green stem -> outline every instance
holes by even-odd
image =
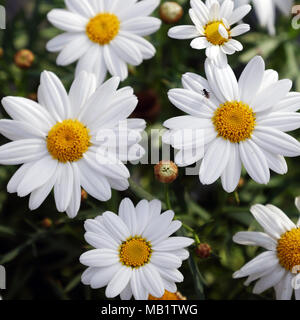
[[[165,184],[165,200],[168,210],[172,210],[172,208],[170,198],[169,189],[169,185],[167,184]]]
[[[240,205],[240,200],[239,195],[237,191],[234,192],[235,199],[238,205]]]

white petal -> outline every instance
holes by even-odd
[[[58,161],[53,159],[49,154],[47,156],[36,162],[27,172],[20,183],[17,190],[19,196],[22,197],[26,196],[34,190],[44,185],[55,173],[58,165]]]
[[[155,32],[159,29],[161,25],[161,21],[157,18],[153,17],[136,17],[129,20],[127,20],[121,23],[121,27],[122,29],[140,36],[146,36],[151,34]]]
[[[293,292],[292,282],[293,274],[287,271],[284,277],[275,287],[276,295],[276,299],[279,300],[290,300],[292,296]]]
[[[153,246],[153,249],[156,251],[167,251],[178,250],[189,246],[194,243],[194,240],[189,238],[183,237],[169,237],[169,238]]]
[[[77,37],[66,44],[59,54],[56,61],[58,66],[65,66],[70,64],[76,61],[87,52],[92,44],[89,40],[84,34],[81,34],[77,36]]]
[[[47,50],[51,52],[58,52],[62,50],[67,44],[77,38],[80,33],[69,32],[65,32],[55,37],[48,42],[46,46]]]
[[[56,121],[60,122],[65,119],[68,119],[71,115],[71,110],[69,98],[65,89],[62,83],[58,77],[52,72],[44,71],[41,75],[41,83],[39,89],[39,99],[41,94],[43,98],[43,104],[53,116]]]
[[[72,114],[77,118],[81,109],[83,108],[85,104],[93,93],[95,92],[96,88],[96,79],[94,75],[94,74],[83,72],[81,72],[75,79],[70,89],[69,96],[71,106]]]
[[[145,1],[140,1],[136,3],[132,6],[129,5],[131,4],[126,5],[127,10],[120,10],[120,14],[117,16],[122,20],[130,19],[132,17],[141,16],[145,16],[143,17],[150,15],[158,6],[160,1],[158,0],[149,0]]]
[[[103,221],[104,225],[110,232],[110,233],[114,235],[114,238],[124,241],[131,235],[128,228],[121,218],[115,214],[111,212],[105,212],[103,215]]]
[[[121,202],[119,208],[119,216],[124,222],[128,228],[129,232],[133,235],[136,235],[137,233],[137,224],[136,211],[134,206],[132,202],[129,198],[124,198]]]
[[[243,34],[249,31],[250,31],[250,25],[248,24],[241,24],[231,29],[230,33],[232,37],[235,37]]]
[[[263,272],[267,270],[270,270],[273,266],[278,264],[278,260],[275,252],[271,251],[267,251],[260,254],[255,258],[246,264],[238,271],[234,273],[233,277],[236,278],[244,277],[252,274],[255,273]]]
[[[273,113],[269,114],[259,117],[259,125],[261,126],[265,126],[273,128],[281,131],[286,132],[292,131],[298,129],[300,126],[300,115],[299,113],[291,112],[271,112]]]
[[[116,251],[115,250],[107,249],[94,249],[83,253],[80,257],[80,261],[83,265],[95,267],[101,267],[110,266],[118,262],[119,262],[119,257]]]
[[[16,165],[39,160],[48,154],[48,151],[46,147],[45,141],[38,139],[26,139],[24,140],[19,140],[5,144],[0,147],[0,164],[5,165]]]
[[[90,4],[87,0],[65,0],[66,5],[69,10],[71,11],[87,18],[89,18],[93,17],[97,13]]]
[[[96,289],[101,288],[107,285],[115,275],[120,269],[121,267],[120,263],[115,263],[115,264],[107,266],[108,267],[100,267],[92,268],[95,270],[92,275],[89,282],[90,282],[91,288]],[[88,269],[91,268],[90,266]]]
[[[81,200],[81,192],[80,177],[80,173],[78,167],[76,163],[72,163],[73,175],[73,189],[71,199],[68,207],[66,211],[69,218],[74,218],[77,214],[80,208]]]
[[[23,164],[17,171],[16,169],[16,171],[9,181],[7,186],[7,190],[9,193],[13,193],[17,192],[17,189],[20,183],[29,169],[36,163],[34,162],[31,162]]]
[[[124,266],[121,266],[120,270],[116,273],[110,282],[109,282],[107,287],[105,293],[108,298],[113,298],[120,294],[126,287],[129,282],[131,278],[132,273],[132,269]]]
[[[73,190],[73,186],[74,176],[73,170],[71,164],[67,162],[68,163],[59,163],[58,166],[57,170],[60,170],[57,174],[57,181],[55,182],[54,189],[54,193],[57,210],[60,212],[64,212],[68,208],[71,198]]]
[[[56,27],[62,30],[72,32],[83,32],[85,29],[87,22],[88,24],[88,19],[84,17],[74,13],[68,11],[63,9],[53,9],[48,13],[47,17],[50,22]]]
[[[279,101],[286,96],[291,89],[292,85],[292,81],[285,79],[287,80],[280,80],[274,84],[269,86],[258,94],[252,102],[251,106],[255,112],[259,112],[267,110],[267,109],[272,107]]]
[[[200,34],[196,27],[195,26],[184,25],[180,26],[173,27],[168,31],[168,35],[170,38],[179,39],[190,39],[195,38],[200,36]]]
[[[228,20],[229,24],[232,25],[243,19],[250,11],[251,10],[251,6],[247,4],[245,5],[243,5],[234,10],[232,14]]]
[[[97,44],[93,44],[88,50],[79,60],[76,66],[76,76],[77,76],[83,71],[85,71],[89,73],[93,73],[96,77],[97,81],[97,83],[101,84],[104,80],[106,76],[107,72],[106,64],[105,63],[103,53],[103,48]]]
[[[19,121],[25,122],[32,125],[46,134],[55,123],[55,121],[49,113],[39,104],[31,100],[19,97],[6,97],[2,99],[2,103],[5,110],[9,115],[13,119]]]
[[[278,266],[273,272],[261,278],[255,285],[253,291],[254,294],[260,294],[266,290],[274,286],[280,282],[278,281],[281,281],[286,272],[286,270],[280,266]]]
[[[225,191],[229,193],[234,191],[238,185],[241,174],[241,172],[242,166],[239,152],[239,148],[237,144],[230,143],[230,154],[227,166],[221,176],[222,185]]]
[[[201,165],[199,174],[200,176],[200,180],[202,184],[211,184],[215,182],[221,175],[225,169],[229,160],[230,152],[231,149],[229,140],[225,140],[221,137],[215,139],[209,146],[206,152]]]
[[[260,232],[251,232],[248,231],[244,232],[239,232],[233,237],[233,241],[237,243],[242,245],[253,246],[259,246],[265,248],[265,249],[275,251],[277,246],[277,242],[267,234]]]
[[[246,140],[239,143],[240,149],[240,156],[243,164],[248,173],[254,181],[255,180],[257,183],[266,184],[270,181],[270,173],[267,161],[265,156],[259,147],[255,143],[250,140]]]
[[[207,48],[209,45],[209,44],[206,38],[204,37],[199,37],[195,38],[191,43],[191,47],[194,49],[198,49],[199,50]],[[212,48],[211,46],[210,48]]]
[[[261,85],[264,76],[265,66],[264,60],[259,56],[254,57],[247,65],[240,76],[238,84],[239,84],[240,95],[241,101],[243,101],[250,105],[252,101],[255,97]]]
[[[7,138],[11,140],[29,139],[34,138],[44,138],[46,137],[46,133],[28,123],[20,121],[4,119],[0,120],[0,133]]]
[[[252,135],[252,140],[259,146],[263,149],[275,154],[279,154],[284,156],[293,157],[300,155],[300,143],[296,139],[289,135],[276,129],[270,128],[272,127],[267,127],[257,126],[254,131]]]
[[[128,71],[126,63],[118,56],[111,46],[104,46],[103,52],[104,56],[105,63],[108,70],[112,76],[119,76],[122,81],[126,79],[128,75]]]
[[[156,268],[151,264],[148,264],[141,268],[141,279],[143,286],[147,289],[150,294],[156,297],[162,297],[164,293],[164,288],[163,284],[162,279]]]

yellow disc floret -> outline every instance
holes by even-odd
[[[228,34],[228,37],[230,34],[230,30],[226,29],[225,25],[220,21],[215,21],[207,24],[204,28],[205,35],[208,42],[212,43],[214,45],[222,45],[227,42],[229,37],[228,38],[223,38],[221,34],[219,32],[219,26],[221,25],[227,30]]]
[[[277,248],[277,255],[281,266],[288,270],[292,272],[300,272],[299,268],[296,269],[298,270],[294,270],[294,267],[296,267],[300,266],[300,228],[295,228],[291,230],[284,233],[278,241]]]
[[[149,242],[144,239],[140,237],[136,236],[137,237],[130,238],[121,244],[119,254],[120,260],[122,264],[128,266],[128,267],[137,268],[142,266],[146,264],[150,261],[150,259],[152,251],[150,242]]]
[[[53,158],[58,160],[64,163],[77,161],[81,159],[83,155],[88,149],[90,145],[90,138],[89,131],[80,121],[68,119],[58,123],[52,127],[48,134],[47,141],[47,147],[49,152]]]
[[[109,13],[101,13],[90,19],[86,27],[86,32],[90,40],[101,45],[104,45],[109,43],[118,35],[120,27],[120,22],[117,16],[113,14]]]
[[[250,138],[253,131],[255,127],[256,121],[255,114],[251,108],[246,104],[242,102],[234,101],[223,103],[216,111],[213,118],[213,123],[218,134],[225,139],[229,140],[234,143],[240,142]]]

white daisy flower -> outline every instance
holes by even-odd
[[[7,187],[8,192],[12,193],[17,192],[21,198],[30,194],[29,206],[31,210],[37,209],[49,194],[53,187],[57,209],[61,212],[67,211],[68,216],[72,218],[76,216],[80,206],[81,196],[81,186],[92,196],[101,201],[107,201],[111,196],[111,189],[124,190],[128,188],[129,171],[121,161],[136,160],[138,150],[143,155],[143,149],[137,144],[141,137],[139,132],[146,126],[144,120],[134,119],[125,120],[133,111],[137,104],[137,99],[133,94],[133,90],[128,87],[118,90],[119,78],[113,77],[98,88],[96,86],[96,79],[94,75],[83,72],[75,79],[68,95],[57,75],[44,71],[41,76],[41,82],[38,92],[38,103],[31,100],[19,97],[5,97],[2,101],[4,108],[13,120],[0,120],[0,131],[4,136],[13,141],[0,147],[0,165],[16,165],[23,164],[12,177]],[[102,130],[111,131],[110,134],[127,138],[130,133],[130,140],[120,139],[120,148],[112,148],[108,150],[106,146],[96,134],[101,134]],[[124,144],[128,148],[124,154],[118,153]],[[127,131],[124,126],[119,127],[120,121],[127,124]]]
[[[205,5],[201,0],[191,0],[191,5],[192,9],[189,10],[190,17],[194,24],[194,26],[184,25],[171,28],[168,33],[171,38],[180,39],[189,39],[194,38],[191,43],[191,47],[195,49],[206,49],[206,56],[214,61],[219,65],[227,64],[227,54],[232,56],[236,51],[240,51],[244,48],[241,43],[233,38],[249,31],[251,27],[247,24],[241,24],[233,28],[230,27],[240,20],[250,12],[251,6],[247,4],[234,9],[234,3],[230,0],[225,0],[221,6],[217,0],[207,0]]]
[[[80,262],[89,267],[82,275],[82,281],[85,285],[89,285],[94,289],[101,288],[107,286],[105,293],[108,298],[113,298],[120,294],[122,300],[129,300],[132,296],[137,300],[147,300],[149,294],[160,299],[166,290],[173,293],[177,290],[175,282],[183,282],[183,275],[177,270],[181,265],[183,260],[189,258],[189,252],[185,249],[195,241],[185,237],[169,237],[181,227],[181,221],[172,221],[174,217],[174,212],[169,210],[161,214],[161,202],[157,200],[150,201],[142,200],[135,207],[130,199],[126,198],[120,204],[118,215],[111,212],[104,212],[103,215],[85,222],[85,238],[88,243],[96,248],[81,255]]]
[[[294,0],[235,0],[235,5],[239,5],[251,2],[252,1],[254,6],[257,17],[261,26],[267,28],[270,34],[273,35],[275,34],[275,28],[276,10],[277,7],[283,14],[287,16],[291,15],[291,11]]]
[[[254,217],[263,228],[265,232],[239,232],[232,238],[236,243],[244,245],[260,246],[268,250],[262,253],[245,265],[238,271],[234,273],[234,278],[249,277],[244,285],[248,285],[253,281],[257,280],[252,293],[259,294],[274,286],[276,293],[276,299],[281,300],[290,300],[294,290],[296,300],[300,300],[300,218],[296,226],[279,208],[272,205],[255,205],[250,209]],[[297,200],[299,210],[299,200]]]
[[[49,12],[48,19],[54,26],[66,32],[51,40],[47,45],[47,49],[52,52],[60,52],[57,58],[57,64],[63,66],[68,65],[78,60],[76,70],[76,74],[82,71],[95,72],[98,81],[102,82],[105,78],[108,70],[111,75],[118,76],[123,80],[127,78],[128,74],[127,63],[136,66],[142,63],[143,59],[151,59],[155,54],[155,48],[147,41],[143,37],[151,34],[157,31],[160,27],[161,21],[154,17],[148,17],[155,9],[159,4],[160,0],[143,0],[141,1],[133,0],[64,0],[68,10],[62,9],[54,9]]]
[[[243,165],[252,179],[261,184],[267,184],[270,179],[270,169],[279,174],[284,174],[288,171],[284,156],[295,157],[300,155],[300,143],[285,132],[291,131],[300,127],[300,114],[296,112],[300,107],[300,93],[290,92],[293,83],[289,80],[278,80],[278,74],[273,70],[265,70],[265,65],[263,59],[257,56],[250,61],[242,73],[238,82],[229,64],[223,68],[217,68],[208,58],[205,63],[205,69],[207,80],[200,76],[192,73],[183,74],[182,82],[184,89],[173,89],[168,92],[169,100],[178,108],[189,115],[172,118],[165,122],[164,126],[171,130],[166,132],[163,138],[165,143],[172,144],[174,148],[179,150],[175,158],[176,164],[180,166],[188,166],[202,159],[199,175],[202,184],[212,184],[221,176],[223,188],[228,192],[234,191],[238,183]],[[186,145],[180,145],[175,141],[181,131],[183,136],[185,129],[202,130],[204,138],[204,151],[199,149],[200,142],[195,137]],[[196,156],[188,158],[182,154],[187,150],[196,150]]]

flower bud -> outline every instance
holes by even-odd
[[[27,69],[31,67],[32,66],[35,59],[33,52],[27,49],[22,49],[15,54],[14,59],[15,63],[19,68],[23,69]]]
[[[168,24],[172,24],[175,23],[179,21],[183,15],[183,10],[181,6],[178,3],[170,1],[166,1],[168,2],[164,2],[160,7],[160,16],[163,21]]]
[[[211,252],[212,251],[210,245],[206,243],[202,243],[201,245],[200,243],[196,249],[196,254],[199,258],[204,259],[208,258],[209,256],[210,258]]]
[[[172,183],[178,176],[178,168],[176,164],[174,162],[170,161],[162,160],[154,167],[154,173],[157,180],[163,183]]]
[[[87,192],[83,189],[81,189],[81,201],[83,201],[87,200],[88,196]]]
[[[2,58],[4,54],[4,52],[3,48],[0,48],[0,58]]]
[[[37,93],[29,93],[27,97],[31,100],[36,101],[38,101],[38,98]]]
[[[53,224],[52,220],[49,218],[45,218],[41,221],[43,222],[41,223],[44,228],[50,228]]]
[[[164,295],[160,298],[157,298],[151,295],[149,295],[148,300],[187,300],[187,298],[185,297],[179,292],[172,293],[166,290],[165,291]]]

